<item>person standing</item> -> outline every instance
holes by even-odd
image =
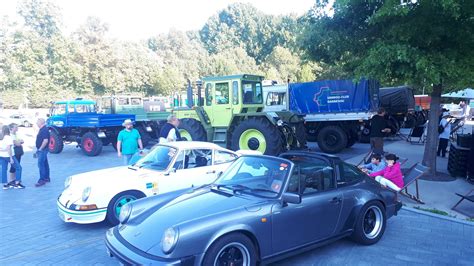
[[[385,116],[385,109],[381,107],[380,107],[377,112],[377,116],[376,114],[371,120],[371,124],[370,139],[371,148],[374,153],[383,155],[384,154],[383,145],[384,145],[383,140],[384,134],[387,133],[391,132],[391,130],[388,126],[388,123],[384,116]]]
[[[0,161],[2,169],[1,174],[3,186],[3,189],[7,189],[15,187],[16,188],[25,188],[21,183],[21,179],[22,167],[13,155],[13,141],[10,135],[9,127],[5,125],[6,126],[2,126],[0,134]],[[7,182],[7,172],[8,164],[16,168],[17,176],[17,182]],[[18,184],[18,186],[15,185]]]
[[[179,126],[180,122],[178,118],[174,115],[169,115],[167,119],[167,123],[161,128],[159,136],[159,143],[164,143],[174,141],[182,141],[181,136],[179,131],[177,127]]]
[[[439,142],[437,152],[437,156],[440,156],[445,157],[446,155],[447,148],[450,135],[451,131],[451,123],[446,119],[450,116],[450,112],[444,112],[441,120],[438,126],[442,126],[444,128],[443,132],[439,134]]]
[[[16,159],[15,163],[21,166],[21,158],[24,153],[23,146],[24,141],[21,138],[18,133],[18,125],[14,123],[13,123],[9,125],[10,133],[11,137],[13,141],[13,153],[14,159]],[[10,173],[9,184],[13,185],[14,188],[18,188],[21,189],[26,188],[21,183],[21,170],[18,174],[15,165],[11,165],[10,168]]]
[[[133,123],[130,119],[126,119],[122,125],[126,128],[119,132],[117,140],[117,147],[118,157],[123,157],[123,164],[128,165],[133,155],[138,151],[138,147],[142,152],[143,148],[143,145],[139,131],[133,128]]]
[[[48,154],[48,147],[50,135],[49,130],[44,119],[42,118],[38,118],[36,123],[39,129],[36,139],[36,146],[37,150],[36,153],[38,161],[38,165],[40,177],[38,181],[35,185],[37,187],[43,186],[48,182],[50,182],[50,170],[47,156]]]

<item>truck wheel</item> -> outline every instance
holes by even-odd
[[[49,152],[53,154],[57,154],[62,152],[64,145],[63,141],[60,135],[54,131],[50,131],[50,136],[48,148]]]
[[[81,141],[81,148],[85,155],[90,156],[96,156],[101,153],[102,147],[102,142],[96,133],[91,132],[87,132],[82,136]]]
[[[348,140],[347,134],[345,133],[343,129],[338,126],[327,126],[322,128],[319,132],[317,141],[319,147],[323,152],[328,153],[337,153],[343,150],[347,146]]]
[[[180,121],[180,124],[178,128],[182,139],[184,141],[207,141],[207,134],[204,128],[201,123],[197,120],[192,118],[185,118]]]
[[[266,118],[250,118],[241,122],[235,129],[232,135],[231,144],[231,150],[256,150],[268,155],[277,155],[282,152],[283,144],[281,134],[276,125],[271,124]]]

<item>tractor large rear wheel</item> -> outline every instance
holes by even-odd
[[[50,136],[48,148],[49,152],[53,154],[57,154],[62,152],[64,145],[62,138],[56,131],[51,131],[50,134]]]
[[[207,134],[204,128],[198,120],[191,118],[185,118],[180,120],[180,124],[178,128],[182,139],[184,141],[207,141]]]
[[[232,134],[231,143],[231,149],[236,150],[256,150],[268,155],[277,155],[282,152],[283,144],[281,134],[277,127],[264,118],[250,118],[241,122],[237,126]]]

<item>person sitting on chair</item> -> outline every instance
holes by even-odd
[[[368,176],[375,177],[375,180],[385,187],[389,186],[388,187],[396,191],[400,191],[404,185],[403,176],[400,167],[400,163],[395,161],[399,158],[394,154],[389,154],[385,156],[387,167],[382,170],[375,172],[373,172]]]
[[[382,156],[379,154],[372,154],[370,163],[358,166],[358,168],[362,170],[364,173],[368,174],[382,170],[386,167],[386,165],[385,161],[382,160]]]

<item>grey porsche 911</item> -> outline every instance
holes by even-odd
[[[277,157],[254,155],[244,156],[238,159],[211,184],[137,200],[122,207],[119,225],[108,230],[106,234],[106,244],[109,254],[125,264],[208,265],[255,265],[263,262],[268,263],[348,236],[360,244],[369,245],[378,242],[385,231],[387,219],[397,214],[401,206],[395,192],[383,187],[356,167],[330,155],[305,152],[289,152]]]

